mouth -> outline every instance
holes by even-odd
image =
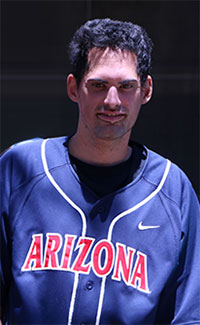
[[[108,113],[107,113],[103,112],[105,113],[99,112],[101,113],[97,113],[97,117],[101,120],[105,122],[108,122],[112,124],[122,121],[124,118],[125,120],[126,115],[123,113],[116,112],[111,113],[110,112]]]

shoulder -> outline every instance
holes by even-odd
[[[1,161],[2,171],[6,170],[11,168],[19,171],[21,166],[24,170],[28,165],[29,167],[34,165],[38,166],[38,170],[40,167],[40,149],[42,141],[42,139],[40,138],[35,138],[37,139],[33,139],[20,142],[13,145],[4,152],[1,156]]]
[[[182,169],[174,163],[157,153],[147,149],[147,162],[143,174],[143,178],[148,182],[154,185],[154,186],[158,186],[164,176],[164,173],[166,173],[166,176],[159,194],[165,196],[165,198],[174,202],[181,208],[184,200],[186,198],[188,202],[191,195],[197,203],[198,202],[197,198],[191,183],[189,179]],[[168,170],[166,169],[168,164]]]
[[[19,142],[15,143],[9,147],[4,151],[1,154],[1,159],[6,159],[14,154],[14,155],[20,153],[18,154],[22,155],[25,153],[27,153],[27,150],[35,148],[39,146],[43,140],[42,138],[32,138],[34,139],[29,139]]]
[[[13,159],[18,160],[24,162],[31,162],[33,163],[41,158],[42,143],[48,140],[48,143],[50,143],[50,150],[55,150],[55,148],[59,149],[60,144],[66,143],[67,137],[58,137],[56,138],[50,138],[45,140],[42,138],[35,138],[16,143],[12,145],[2,153],[0,158],[2,162],[6,162]]]
[[[35,138],[33,139],[27,140],[17,143],[13,145],[9,148],[2,154],[0,159],[1,161],[1,169],[2,179],[5,179],[7,181],[12,179],[12,184],[16,187],[32,178],[44,173],[44,170],[42,160],[42,144],[45,140],[41,138]],[[64,136],[59,138],[53,138],[48,141],[51,145],[48,151],[50,156],[52,156],[56,159],[60,155],[55,155],[55,148],[59,148],[56,150],[59,150],[60,144],[64,142]]]

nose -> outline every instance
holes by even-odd
[[[104,101],[104,104],[109,106],[111,109],[115,109],[117,107],[121,105],[121,101],[119,97],[117,88],[113,86],[109,88]]]

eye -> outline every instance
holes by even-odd
[[[96,83],[92,83],[92,87],[99,89],[101,89],[105,88],[105,84],[101,82],[94,82]]]
[[[121,88],[125,89],[129,89],[134,87],[133,86],[132,84],[123,84],[122,83]]]
[[[137,89],[137,85],[133,83],[125,83],[121,84],[120,88],[126,90],[132,90],[132,89],[136,90]]]

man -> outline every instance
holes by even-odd
[[[79,105],[79,119],[76,133],[70,137],[54,138],[45,140],[37,139],[23,142],[12,147],[2,158],[3,173],[2,264],[3,322],[13,324],[194,324],[200,324],[200,278],[199,205],[191,185],[184,173],[174,164],[143,146],[130,140],[130,134],[139,113],[141,106],[150,100],[152,93],[152,81],[150,74],[152,42],[142,28],[131,23],[101,19],[86,22],[75,34],[70,44],[70,58],[72,65],[72,73],[67,78],[68,96]]]

